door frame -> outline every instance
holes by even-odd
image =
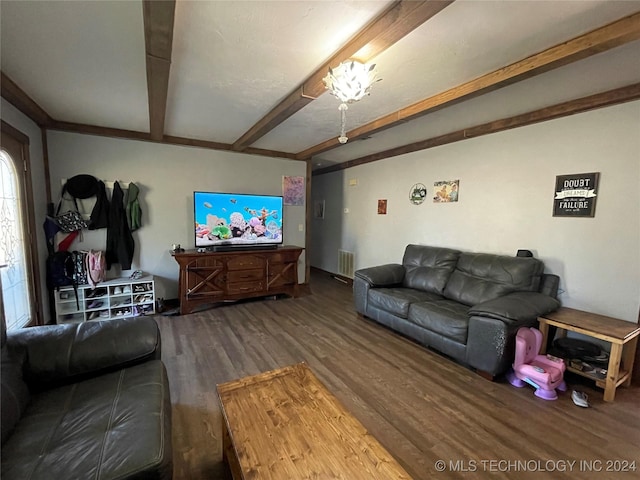
[[[29,137],[14,127],[2,120],[0,125],[1,139],[0,145],[13,157],[15,152],[11,152],[5,145],[9,143],[16,142],[24,167],[20,173],[22,178],[21,187],[24,200],[23,211],[27,231],[25,232],[26,248],[27,273],[32,297],[32,310],[33,318],[26,326],[42,325],[44,321],[43,316],[41,278],[39,272],[39,261],[35,223],[34,202],[29,151]]]

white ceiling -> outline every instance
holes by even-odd
[[[177,1],[164,134],[174,136],[232,144],[328,59],[359,30],[388,7],[392,1]],[[0,4],[1,30],[1,65],[2,71],[55,120],[149,133],[149,122],[142,1],[21,1],[3,0]],[[351,129],[578,36],[640,10],[640,1],[484,1],[458,0],[373,59],[383,80],[373,86],[371,96],[349,107],[346,128]],[[365,141],[354,141],[315,156],[313,168],[338,163],[442,134],[630,84],[640,82],[640,40],[548,72],[377,133]],[[339,135],[338,100],[326,93],[299,111],[250,146],[264,149],[296,153]]]

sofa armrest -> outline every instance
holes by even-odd
[[[525,326],[530,327],[535,325],[538,317],[557,309],[561,305],[556,299],[537,292],[516,292],[479,304],[470,308],[467,347],[467,362],[470,366],[496,376],[506,372],[513,362],[515,351],[515,338],[518,328]]]
[[[536,320],[505,321],[501,319],[479,316],[471,316],[469,322],[466,355],[466,363],[473,368],[487,373],[494,377],[505,373],[511,366],[514,360],[515,350],[515,337],[519,328],[525,326],[530,327],[536,325]]]
[[[554,311],[560,307],[560,302],[554,298],[544,294],[536,292],[515,292],[471,307],[469,311],[469,316],[476,316],[494,318],[500,320],[520,322],[534,320],[540,316]]]
[[[353,286],[355,307],[357,312],[366,316],[368,305],[368,297],[370,288],[385,287],[401,284],[405,275],[405,269],[403,265],[397,264],[386,264],[383,265],[357,270],[354,274]]]
[[[33,327],[8,332],[6,346],[23,357],[23,370],[25,380],[31,389],[40,390],[62,384],[77,381],[152,359],[159,359],[161,351],[160,333],[155,320],[150,317],[137,317],[137,318],[96,321],[73,324]]]
[[[402,283],[405,273],[405,269],[403,265],[397,264],[387,264],[358,270],[354,274],[355,277],[365,280],[371,287],[389,286]]]

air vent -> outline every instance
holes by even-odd
[[[338,250],[338,274],[349,278],[353,278],[354,273],[355,257],[354,253],[348,251],[342,250]]]

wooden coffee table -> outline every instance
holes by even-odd
[[[390,479],[411,479],[407,473],[388,452],[340,403],[315,376],[305,362],[226,383],[217,386],[224,419],[223,430],[223,455],[235,479],[262,479],[285,480],[308,478],[336,478],[353,480]]]

